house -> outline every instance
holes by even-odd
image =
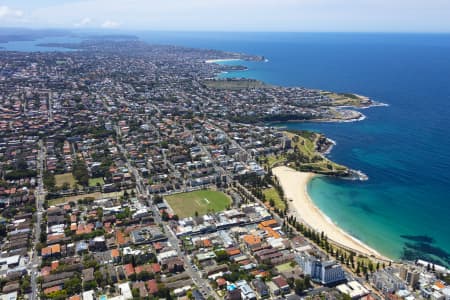
[[[366,288],[356,281],[351,281],[346,284],[342,284],[337,286],[336,289],[343,294],[349,295],[352,299],[359,299],[369,294],[370,293]]]
[[[15,255],[11,256],[5,257],[0,258],[0,266],[6,265],[8,268],[12,268],[18,266],[20,261],[21,255]]]
[[[135,268],[135,273],[138,274],[143,273],[141,272],[153,273],[152,268],[153,267],[149,264],[145,265],[137,266]]]
[[[152,272],[156,274],[161,272],[161,268],[160,264],[156,263],[153,263],[152,266]]]
[[[111,249],[110,256],[111,254],[111,258],[114,263],[116,263],[120,261],[120,253],[118,249]]]
[[[17,291],[13,291],[15,292],[12,292],[0,295],[0,300],[16,300],[18,298],[18,294]]]
[[[232,289],[228,289],[228,286],[227,289],[227,294],[225,298],[227,300],[241,300],[241,293],[240,289],[236,288]]]
[[[146,288],[146,284],[143,282],[137,282],[133,283],[133,289],[138,289],[139,291],[139,298],[146,298],[148,297],[148,293]]]
[[[286,294],[290,292],[291,290],[291,289],[285,278],[282,276],[279,276],[272,278],[272,281],[276,286],[280,292],[282,294]]]
[[[224,278],[221,277],[216,279],[217,287],[220,289],[224,288],[225,286],[226,288],[227,282]]]
[[[257,300],[256,295],[252,288],[251,288],[245,280],[241,280],[236,282],[236,286],[238,287],[241,292],[241,299],[244,300]]]
[[[163,268],[167,270],[168,272],[173,273],[180,272],[184,271],[184,262],[181,258],[177,257],[171,257],[173,258],[166,259],[162,264]]]
[[[41,250],[41,254],[43,258],[52,257],[59,257],[61,254],[61,248],[60,244],[55,244],[50,246],[42,248]]]
[[[89,241],[89,246],[88,246],[90,251],[104,251],[107,249],[104,236],[98,236]]]
[[[123,269],[126,276],[128,279],[131,275],[135,274],[135,270],[132,264],[131,263],[129,264],[123,265]]]
[[[90,268],[82,270],[82,275],[84,283],[85,282],[91,281],[95,279],[94,276],[94,270],[93,268]]]
[[[251,234],[249,235],[244,235],[243,238],[244,242],[249,249],[252,249],[261,247],[261,242],[262,242],[261,238],[255,235]]]
[[[266,298],[270,296],[269,290],[267,286],[262,279],[255,279],[251,282],[256,291],[256,292],[260,298]]]
[[[133,298],[131,290],[128,282],[124,282],[126,283],[118,284],[118,288],[120,292],[120,293],[123,297],[123,299],[131,299]]]
[[[151,279],[153,280],[148,280],[146,283],[147,289],[149,294],[154,295],[159,291],[158,289],[158,285],[155,279]]]

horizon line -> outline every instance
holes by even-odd
[[[227,30],[219,30],[221,29],[213,30],[187,29],[141,29],[119,28],[113,28],[115,29],[107,28],[93,27],[89,28],[57,27],[29,27],[7,26],[0,26],[0,28],[8,29],[25,30],[37,31],[40,30],[53,30],[76,31],[86,31],[109,32],[123,33],[124,32],[135,32],[176,33],[311,33],[318,34],[316,33],[329,34],[450,34],[450,31],[374,31],[330,31],[320,30],[316,31],[312,30],[307,30],[303,31],[299,30]]]

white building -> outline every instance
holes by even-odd
[[[356,281],[351,281],[346,284],[342,284],[337,286],[336,289],[343,294],[347,294],[348,295],[353,299],[358,299],[363,297],[369,294],[370,292],[366,288]]]
[[[133,298],[131,289],[128,282],[124,282],[126,283],[118,284],[118,287],[120,291],[121,296],[123,296],[123,299],[131,299]]]
[[[295,258],[296,261],[303,270],[305,274],[310,276],[313,281],[319,282],[324,285],[330,285],[345,281],[345,274],[341,266],[337,262],[333,261],[327,261],[323,262],[320,260],[308,254],[304,253],[305,254],[297,254]]]

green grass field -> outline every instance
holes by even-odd
[[[102,186],[104,185],[104,181],[103,178],[99,177],[100,178],[93,178],[89,179],[89,186],[92,187],[96,186],[98,182],[99,183],[101,187]]]
[[[103,193],[99,192],[84,194],[80,195],[63,197],[54,199],[48,200],[48,204],[49,206],[62,204],[66,204],[72,201],[75,202],[84,198],[95,198],[96,200],[104,198],[109,198],[116,199],[121,197],[125,193],[122,191],[117,191],[119,192]],[[126,191],[129,193],[130,194],[132,190],[131,189]]]
[[[278,271],[279,272],[288,272],[293,270],[293,267],[292,267],[290,262],[286,263],[285,263],[281,265],[276,266],[276,268]]]
[[[223,193],[218,191],[208,190],[201,190],[192,192],[176,194],[165,197],[165,199],[168,203],[174,212],[176,214],[181,218],[192,216],[194,216],[196,211],[199,215],[203,215],[211,211],[216,212],[224,210],[231,204],[231,199],[227,195]]]
[[[286,207],[284,202],[283,202],[275,188],[272,187],[270,188],[265,189],[262,191],[265,197],[265,200],[269,202],[271,198],[274,201],[275,207],[283,211],[284,211]]]
[[[76,181],[72,174],[73,173],[63,173],[65,174],[61,174],[55,175],[55,184],[57,187],[61,187],[64,183],[68,183],[70,185],[71,189],[76,182]]]

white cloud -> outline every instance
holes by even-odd
[[[107,29],[111,29],[118,28],[120,25],[120,23],[115,21],[107,20],[101,24],[101,27]]]
[[[60,0],[32,9],[27,15],[33,23],[40,26],[59,27],[72,26],[87,16],[92,17],[92,23],[85,26],[108,28],[166,30],[212,30],[239,31],[443,31],[450,32],[450,0],[444,0],[326,0],[136,0]],[[16,2],[35,2],[31,0],[8,0]]]
[[[92,24],[92,19],[88,17],[86,17],[82,19],[78,22],[73,25],[76,27],[84,27],[89,25]]]
[[[23,11],[14,9],[9,8],[11,7],[6,6],[2,5],[4,6],[0,6],[0,19],[10,19],[21,18],[23,15]]]

